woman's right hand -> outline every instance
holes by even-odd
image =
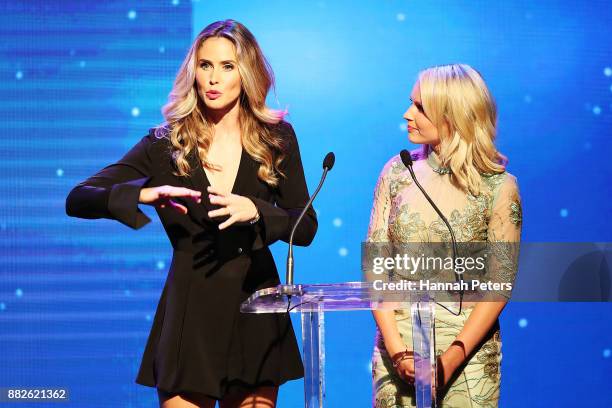
[[[392,361],[397,373],[402,380],[410,384],[414,384],[415,377],[414,353],[411,351],[406,350],[406,351],[399,352],[391,356]]]
[[[165,185],[164,186],[145,188],[141,189],[139,199],[139,203],[151,205],[157,208],[164,208],[168,207],[174,209],[182,214],[187,214],[188,211],[186,207],[176,202],[173,198],[181,198],[192,199],[197,203],[201,203],[201,192],[182,187],[178,187]]]

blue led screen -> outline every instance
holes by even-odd
[[[409,103],[409,93],[418,71],[430,65],[465,61],[482,72],[499,106],[499,149],[510,158],[509,171],[518,177],[524,207],[524,241],[611,242],[610,201],[612,134],[612,13],[606,1],[487,2],[397,1],[232,2],[171,0],[90,2],[70,1],[3,2],[1,6],[1,110],[4,126],[1,151],[0,222],[0,387],[68,387],[71,407],[157,407],[156,391],[133,383],[171,257],[171,248],[153,211],[143,208],[155,221],[137,232],[110,220],[82,220],[66,217],[63,203],[68,192],[77,183],[117,159],[163,118],[160,112],[182,59],[196,34],[211,21],[230,18],[243,22],[256,36],[276,74],[276,91],[268,100],[272,107],[287,108],[298,137],[309,189],[316,187],[324,154],[334,150],[337,162],[316,202],[320,229],[312,246],[296,249],[296,281],[307,283],[352,281],[360,278],[360,246],[367,229],[374,185],[385,161],[409,145],[402,116]],[[510,303],[501,315],[503,347],[501,407],[612,406],[609,378],[612,374],[612,305],[608,303]],[[327,404],[331,407],[368,407],[371,399],[370,359],[375,325],[369,312],[327,313]],[[302,381],[293,381],[280,389],[279,407],[303,407]],[[282,271],[286,245],[278,242],[272,249]],[[40,402],[37,407],[58,405]]]

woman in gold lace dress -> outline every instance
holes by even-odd
[[[408,123],[408,134],[411,142],[423,145],[414,164],[416,177],[449,221],[458,242],[519,242],[522,217],[516,178],[505,171],[505,158],[495,149],[496,109],[494,101],[481,76],[468,65],[448,65],[429,68],[421,72],[411,94],[412,103],[404,115]],[[500,379],[501,344],[498,318],[506,303],[502,301],[484,302],[464,302],[459,316],[439,305],[435,309],[435,344],[440,372],[438,385],[439,407],[498,407]],[[377,243],[450,242],[449,231],[414,183],[400,156],[395,156],[384,166],[377,184],[367,241]],[[381,310],[373,312],[378,327],[373,357],[373,407],[416,407],[414,381],[414,361],[411,356],[412,334],[410,314],[404,311]],[[457,310],[458,303],[447,309]]]

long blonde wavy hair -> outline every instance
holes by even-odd
[[[259,163],[258,178],[272,186],[276,186],[283,174],[277,169],[284,157],[284,149],[283,140],[270,131],[270,126],[278,123],[284,118],[286,111],[273,110],[266,106],[265,101],[270,88],[274,85],[274,75],[254,36],[245,26],[234,20],[216,21],[204,28],[198,35],[191,46],[179,70],[167,102],[161,109],[166,122],[156,128],[156,135],[168,137],[171,142],[173,159],[176,167],[175,176],[187,176],[192,170],[187,158],[192,150],[196,149],[200,162],[208,169],[219,169],[206,158],[214,133],[213,125],[205,113],[205,104],[199,96],[196,81],[197,53],[205,40],[212,37],[223,37],[232,42],[236,48],[237,65],[241,81],[239,121],[242,143],[247,153]]]
[[[420,72],[418,79],[420,87],[422,105],[426,115],[437,129],[440,137],[440,159],[442,166],[450,168],[453,182],[465,191],[475,196],[480,195],[481,175],[496,174],[505,171],[506,158],[495,147],[497,111],[495,102],[482,77],[475,69],[465,64],[452,64],[431,67]],[[429,154],[430,146],[425,144],[423,154]]]

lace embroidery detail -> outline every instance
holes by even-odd
[[[389,237],[396,242],[447,242],[451,240],[450,233],[440,217],[428,225],[422,220],[420,214],[410,211],[410,204],[404,204],[399,207],[392,207],[389,219]],[[452,211],[448,221],[456,235],[456,239],[460,242],[483,241],[487,240],[487,226],[492,198],[490,194],[481,193],[479,197],[471,197],[466,207],[460,211],[456,209]]]
[[[413,183],[412,178],[408,175],[408,171],[405,167],[401,161],[394,161],[391,166],[390,171],[390,175],[393,177],[390,177],[390,190],[389,192],[391,200],[395,199],[402,189],[408,186]]]
[[[511,222],[518,227],[520,227],[522,223],[522,209],[520,201],[512,201],[510,204],[510,218],[509,216],[510,222]]]
[[[500,343],[493,338],[492,338],[484,344],[476,354],[476,359],[484,365],[484,375],[494,381],[498,380],[500,373]]]

